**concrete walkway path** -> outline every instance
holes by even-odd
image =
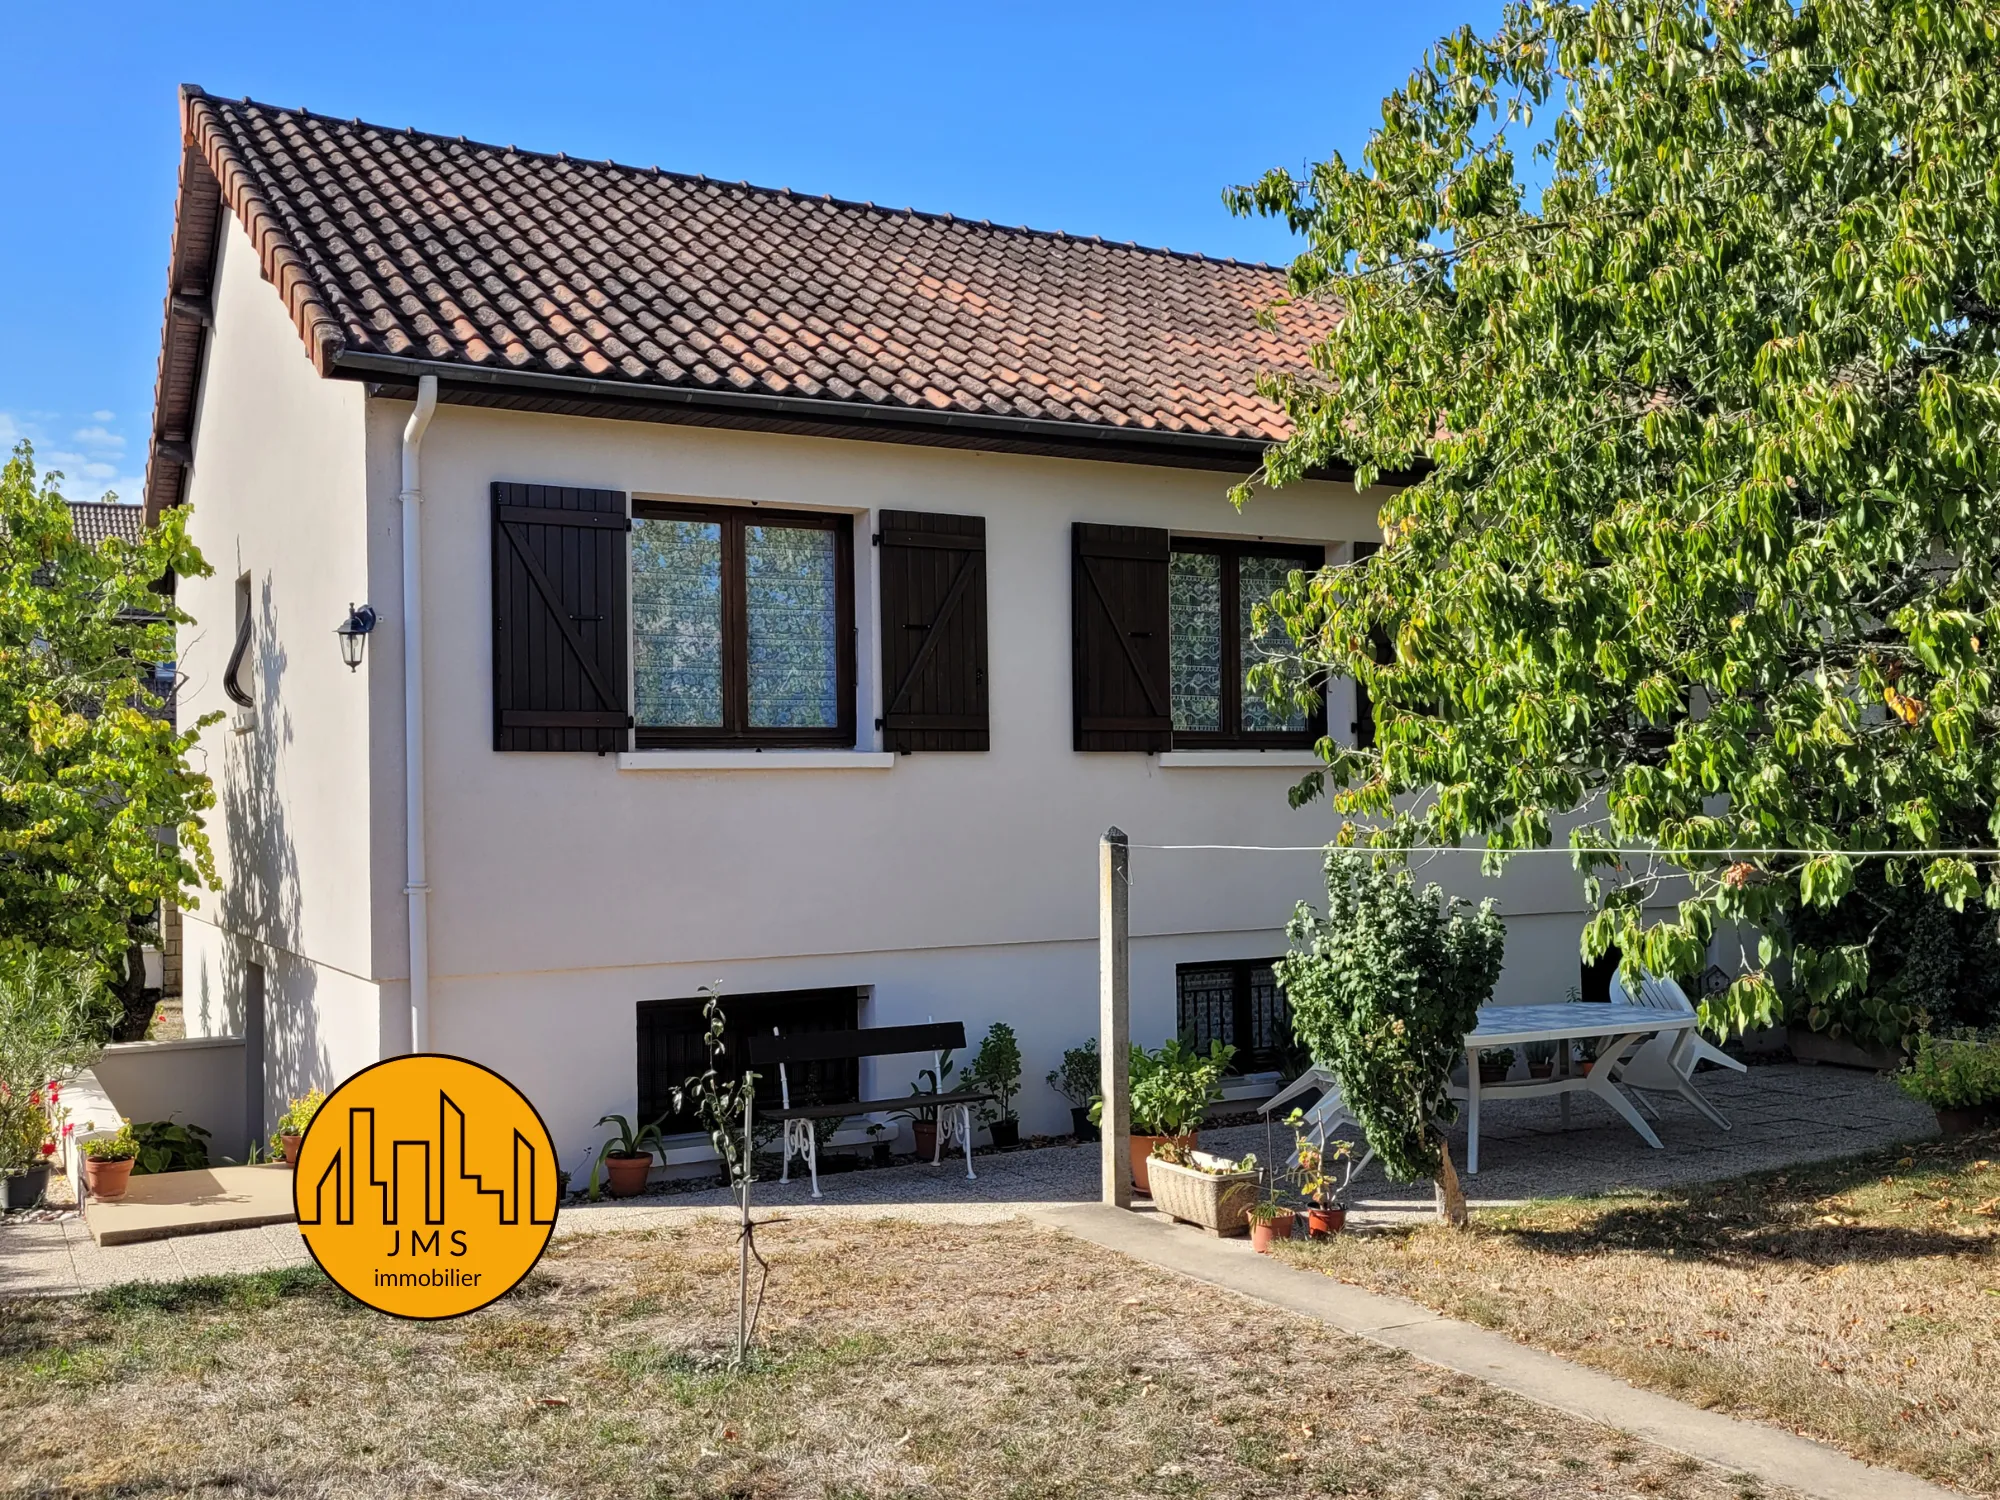
[[[1400,1298],[1371,1292],[1252,1253],[1241,1239],[1222,1240],[1146,1211],[1131,1213],[1095,1204],[1053,1206],[1032,1211],[1028,1217],[1089,1243],[1317,1321],[1512,1392],[1530,1400],[1703,1461],[1823,1500],[1949,1500],[1958,1494],[1899,1471],[1868,1465],[1826,1446],[1770,1425],[1707,1412]]]

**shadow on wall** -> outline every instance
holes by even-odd
[[[277,691],[289,659],[281,645],[268,576],[262,584],[254,633],[256,653],[252,692],[257,723],[249,733],[237,734],[227,725],[218,726],[228,736],[218,797],[229,854],[227,878],[216,904],[216,920],[223,937],[219,994],[204,964],[199,1003],[208,1034],[253,1035],[256,1028],[246,1010],[253,964],[263,964],[263,1118],[267,1132],[291,1097],[332,1085],[331,1066],[318,1029],[317,973],[299,956],[303,943],[298,859],[278,781],[282,750],[293,742],[292,726]],[[258,1073],[256,1059],[250,1059],[251,1078]],[[221,1149],[236,1156],[233,1142]]]

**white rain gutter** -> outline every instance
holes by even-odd
[[[424,787],[423,637],[420,448],[437,405],[438,385],[434,374],[420,376],[416,406],[403,432],[401,456],[402,609],[406,839],[406,885],[411,1036],[410,1051],[424,1052],[429,1040],[428,893],[425,834]]]

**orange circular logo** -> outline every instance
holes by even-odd
[[[339,1086],[316,1113],[297,1152],[293,1203],[308,1250],[333,1282],[366,1305],[399,1317],[428,1320],[458,1316],[485,1306],[517,1285],[542,1255],[554,1227],[558,1194],[557,1159],[547,1128],[529,1101],[501,1076],[478,1064],[439,1053],[390,1058],[363,1070]]]

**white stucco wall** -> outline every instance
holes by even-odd
[[[186,1004],[190,1035],[241,1034],[243,964],[260,961],[268,970],[266,1096],[275,1100],[346,1075],[380,1055],[380,997],[370,908],[370,708],[366,682],[343,667],[333,629],[369,588],[365,521],[365,393],[353,383],[319,379],[237,220],[226,215],[188,492],[191,533],[215,572],[178,581],[178,601],[197,622],[180,631],[182,724],[213,711],[226,717],[203,732],[197,759],[217,783],[218,804],[207,819],[222,887],[185,914]],[[237,579],[247,572],[255,624],[245,676],[256,701],[254,728],[237,734],[221,681],[235,636]]]
[[[1276,955],[1292,904],[1318,895],[1317,853],[1168,852],[1145,845],[1194,843],[1319,845],[1337,826],[1324,805],[1290,811],[1291,758],[1227,768],[1070,749],[1070,523],[1084,521],[1340,545],[1374,536],[1379,496],[1310,484],[1233,511],[1218,473],[443,407],[423,448],[433,1046],[492,1064],[529,1091],[569,1156],[601,1114],[635,1105],[635,1005],[719,982],[734,993],[849,984],[868,988],[866,1025],[961,1018],[975,1039],[995,1019],[1015,1024],[1026,1051],[1024,1125],[1060,1127],[1065,1106],[1039,1082],[1063,1050],[1095,1032],[1095,841],[1114,822],[1133,838],[1134,1034],[1150,1044],[1173,1032],[1175,964]],[[186,990],[191,1034],[240,1031],[246,964],[266,972],[265,1117],[308,1085],[332,1083],[408,1043],[403,847],[399,451],[409,403],[369,397],[361,383],[320,379],[233,220],[223,247],[191,485],[192,528],[216,575],[183,581],[182,713],[221,711],[239,574],[252,578],[255,727],[239,735],[228,720],[205,731],[201,748],[221,801],[210,822],[224,888],[187,915]],[[938,510],[986,517],[992,751],[902,756],[886,768],[691,772],[624,769],[616,756],[496,753],[492,748],[489,485],[496,479],[602,486],[644,496],[846,512],[855,517],[862,749],[873,749],[877,684],[872,533],[880,509]],[[1465,895],[1497,894],[1511,927],[1502,1001],[1557,999],[1577,980],[1578,884],[1560,859],[1523,861],[1500,883],[1481,882],[1472,858],[1445,857],[1424,872]],[[366,601],[382,620],[358,674],[342,665],[333,632],[349,605]],[[886,1065],[874,1085],[900,1094],[913,1063]],[[1337,732],[1353,717],[1345,692],[1329,708]]]
[[[1379,499],[1339,485],[1306,485],[1234,512],[1216,473],[440,407],[424,447],[433,1045],[487,1060],[529,1090],[567,1150],[600,1114],[634,1105],[634,1003],[688,995],[712,979],[737,992],[850,983],[873,987],[867,1025],[963,1018],[974,1038],[996,1018],[1015,1024],[1027,1055],[1024,1125],[1051,1129],[1067,1117],[1040,1081],[1062,1049],[1095,1032],[1095,841],[1113,823],[1139,843],[1316,844],[1337,826],[1323,806],[1294,813],[1285,799],[1297,767],[1181,767],[1141,754],[1079,754],[1070,747],[1070,523],[1084,521],[1339,544],[1374,536]],[[599,486],[644,496],[845,511],[855,516],[864,750],[873,746],[872,518],[879,509],[929,509],[986,517],[992,751],[901,756],[889,770],[633,771],[609,755],[497,753],[491,748],[490,483],[498,480]],[[1318,856],[1174,853],[1137,849],[1133,858],[1135,1036],[1156,1042],[1174,1029],[1174,963],[1277,954],[1291,905],[1317,893]],[[1517,932],[1501,999],[1557,999],[1576,979],[1577,888],[1558,860],[1494,885]],[[363,675],[383,721],[402,690],[389,601],[396,591],[398,451],[408,403],[375,400],[368,414],[373,598],[386,619]],[[385,733],[374,743],[377,825],[400,858],[400,741]],[[403,933],[400,883],[380,877],[374,903],[381,932]],[[1466,894],[1492,893],[1462,859],[1432,873]]]

